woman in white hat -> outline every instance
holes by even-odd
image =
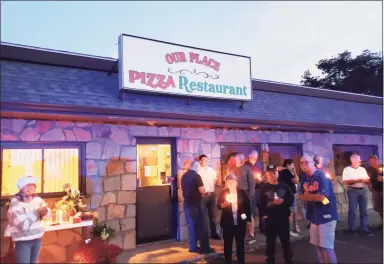
[[[237,188],[238,184],[237,176],[231,173],[225,179],[225,188],[218,197],[217,206],[222,211],[220,224],[223,230],[224,247],[225,263],[232,263],[232,248],[233,238],[235,238],[237,259],[239,264],[245,264],[245,245],[246,225],[251,224],[251,212],[250,201],[247,194],[244,190]]]
[[[8,212],[9,224],[6,231],[9,233],[15,243],[15,251],[16,263],[36,263],[39,255],[41,244],[41,239],[44,233],[44,229],[40,219],[46,219],[50,217],[50,211],[47,207],[42,198],[36,196],[36,180],[30,176],[23,176],[17,180],[17,186],[20,191],[12,199],[10,203]]]

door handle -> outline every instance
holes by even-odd
[[[171,198],[174,198],[175,197],[174,190],[174,182],[175,178],[172,178],[171,181],[171,186],[170,184],[171,190]]]

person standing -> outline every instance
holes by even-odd
[[[382,220],[383,220],[383,168],[380,164],[379,159],[376,155],[371,155],[369,158],[369,162],[370,166],[371,167],[367,168],[367,172],[370,178],[371,186],[370,190],[371,189],[373,201],[373,209],[377,212],[378,212]]]
[[[308,202],[307,207],[306,218],[311,222],[310,227],[310,243],[315,246],[319,262],[320,263],[338,263],[334,249],[335,231],[338,218],[336,197],[333,189],[333,185],[330,179],[325,176],[324,172],[317,170],[314,163],[314,159],[305,155],[300,160],[300,166],[302,171],[308,176],[301,190],[299,198],[304,201]]]
[[[292,263],[293,254],[291,250],[290,241],[290,222],[289,224],[290,209],[294,200],[294,196],[290,187],[282,182],[278,182],[278,173],[274,165],[268,165],[267,170],[267,180],[268,182],[261,187],[260,196],[260,214],[265,219],[266,225],[267,247],[266,251],[267,263],[274,264],[275,262],[275,258],[276,238],[279,237],[282,245],[285,263]]]
[[[251,220],[251,215],[250,202],[247,193],[243,190],[237,188],[238,185],[237,178],[234,174],[229,174],[225,180],[225,189],[220,194],[217,203],[217,208],[222,211],[220,225],[223,230],[225,263],[232,263],[232,250],[233,238],[235,238],[237,259],[239,264],[245,264],[245,247],[244,243],[246,231],[246,224],[250,224]]]
[[[249,166],[252,170],[253,176],[255,183],[255,193],[253,199],[253,203],[250,205],[255,207],[254,208],[255,215],[251,217],[255,218],[253,220],[254,226],[251,224],[250,228],[254,228],[255,230],[256,225],[255,221],[257,215],[259,219],[259,227],[260,233],[264,234],[265,232],[265,227],[264,220],[260,215],[258,211],[260,199],[259,200],[260,194],[260,189],[263,182],[262,173],[262,172],[257,161],[258,161],[259,154],[257,150],[253,150],[249,155],[249,159],[245,163],[245,165]]]
[[[181,181],[182,177],[189,169],[191,165],[192,161],[190,159],[186,159],[183,164],[183,167],[178,171],[177,176],[177,182],[178,196],[178,200],[179,202],[183,202],[183,197],[181,185]]]
[[[251,211],[251,224],[248,228],[248,234],[247,243],[252,244],[256,242],[254,234],[255,232],[255,228],[254,219],[256,214],[255,210],[257,210],[253,204],[254,199],[253,198],[255,194],[255,182],[252,171],[249,166],[245,165],[245,159],[243,153],[238,153],[235,158],[236,160],[236,166],[232,170],[238,180],[238,188],[244,190],[247,194],[250,201]]]
[[[208,228],[208,224],[205,217],[202,206],[202,196],[205,192],[204,186],[202,180],[200,176],[197,172],[200,164],[196,161],[192,163],[191,168],[186,171],[181,179],[181,184],[182,192],[184,200],[184,208],[186,221],[188,230],[189,250],[191,252],[210,253],[214,251],[209,244]],[[198,238],[200,242],[200,247],[197,246],[197,242]]]
[[[51,215],[51,213],[42,199],[36,195],[36,179],[31,176],[23,176],[17,180],[17,186],[20,190],[10,202],[8,213],[9,224],[7,228],[6,232],[9,233],[15,243],[15,251],[16,263],[36,263],[38,259],[40,251],[42,238],[44,234],[44,229],[41,220],[47,220]]]
[[[297,207],[296,197],[297,189],[297,184],[299,183],[299,179],[295,169],[295,165],[293,160],[291,159],[285,159],[282,165],[283,168],[279,173],[278,181],[284,183],[289,186],[295,198],[290,209],[291,213],[290,214],[290,223],[292,224],[292,228],[289,234],[293,237],[298,237],[298,234],[300,231],[297,225],[297,219],[296,215]]]
[[[208,157],[204,154],[199,156],[199,161],[200,165],[198,171],[198,173],[201,177],[204,185],[205,191],[202,202],[203,206],[203,209],[206,214],[209,221],[210,230],[211,238],[213,239],[220,240],[221,238],[217,232],[216,223],[216,202],[215,189],[215,185],[217,181],[217,174],[208,164]]]
[[[347,193],[349,206],[348,217],[348,231],[352,233],[356,233],[356,215],[357,207],[359,207],[360,215],[360,221],[361,227],[360,234],[370,236],[374,235],[368,230],[368,184],[370,183],[370,179],[365,168],[360,166],[361,162],[361,157],[357,154],[352,154],[350,158],[351,165],[347,167],[343,170],[343,182],[347,187]]]

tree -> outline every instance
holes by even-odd
[[[352,59],[351,52],[345,51],[330,59],[322,59],[315,65],[322,73],[323,77],[316,76],[314,78],[308,69],[303,73],[301,84],[306,86],[334,90],[378,96],[383,96],[383,58],[381,53],[375,53],[365,50],[359,55]]]

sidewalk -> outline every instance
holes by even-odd
[[[139,245],[135,250],[123,252],[117,259],[117,263],[189,263],[204,262],[209,259],[214,259],[222,256],[223,252],[223,241],[211,240],[211,247],[215,249],[217,252],[206,255],[188,252],[188,241],[180,241],[170,241],[159,242],[143,245]],[[257,242],[250,246],[245,247],[247,252],[265,247],[266,243],[266,239],[264,235],[257,234],[256,239]],[[300,236],[296,238],[292,238],[292,241],[307,239],[309,235],[309,229],[306,229],[307,221],[300,221],[299,226],[301,230]],[[382,223],[378,214],[372,210],[368,210],[369,218],[369,224],[372,226],[378,226]],[[339,217],[339,222],[337,225],[337,232],[347,229],[347,214],[341,214]]]

